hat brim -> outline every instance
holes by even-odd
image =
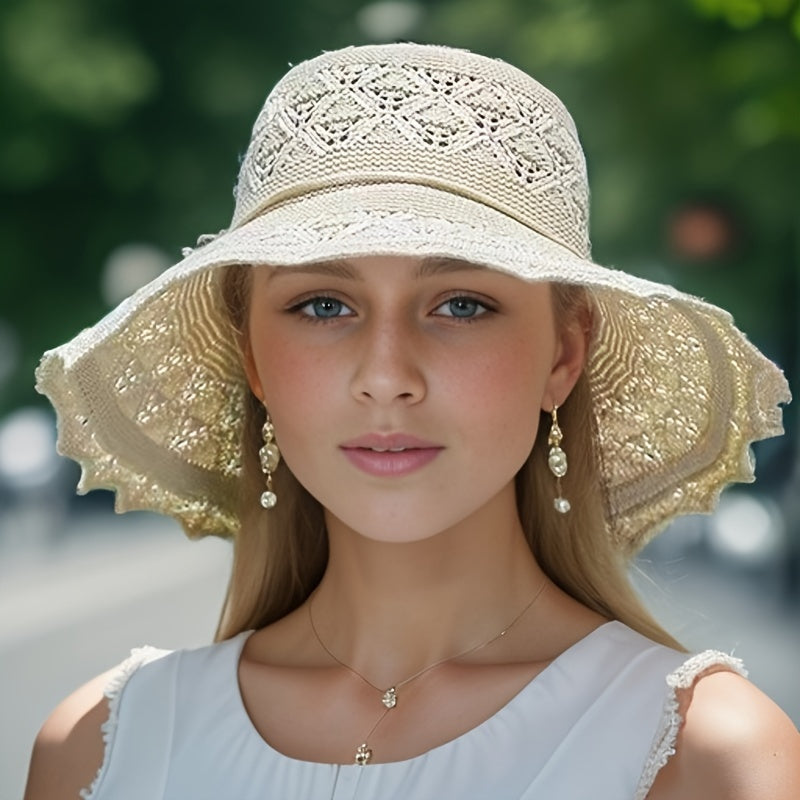
[[[199,247],[72,341],[45,354],[37,374],[37,388],[51,399],[59,414],[59,451],[82,464],[81,490],[114,488],[119,511],[146,508],[176,516],[190,535],[233,535],[238,527],[235,504],[240,466],[241,408],[246,387],[237,349],[215,280],[216,268],[232,264],[297,265],[369,255],[405,255],[461,259],[508,273],[524,280],[580,284],[590,289],[599,312],[588,364],[601,473],[608,505],[608,530],[624,550],[634,551],[676,514],[710,510],[725,484],[754,479],[749,443],[782,433],[780,404],[790,400],[788,385],[780,371],[745,339],[725,311],[672,288],[595,264],[508,215],[468,197],[425,184],[366,182],[287,198],[246,223]]]

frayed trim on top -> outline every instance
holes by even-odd
[[[689,689],[701,678],[716,671],[731,671],[746,678],[748,673],[741,660],[721,652],[710,650],[691,657],[666,677],[666,683],[669,689],[659,727],[656,733],[653,745],[646,761],[634,800],[644,800],[652,786],[659,772],[676,752],[675,746],[678,734],[683,723],[680,707],[679,691]]]
[[[108,717],[101,727],[104,745],[104,751],[103,760],[94,779],[89,787],[80,790],[80,799],[85,800],[96,800],[96,795],[109,764],[117,726],[120,700],[124,689],[129,679],[140,667],[169,653],[170,651],[147,646],[133,649],[130,656],[116,667],[104,689],[104,696],[108,699],[109,713]]]

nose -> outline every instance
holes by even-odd
[[[360,334],[360,341],[357,350],[357,360],[351,383],[351,394],[361,402],[369,402],[385,405],[400,403],[408,405],[416,403],[423,399],[426,393],[426,386],[421,361],[421,345],[411,326],[398,320],[382,319],[365,325]]]

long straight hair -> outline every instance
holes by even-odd
[[[514,480],[518,512],[529,547],[543,571],[559,587],[581,603],[609,619],[617,619],[652,640],[679,649],[683,647],[658,624],[639,599],[628,577],[629,558],[612,542],[605,524],[605,507],[594,444],[591,397],[587,376],[582,374],[558,415],[570,461],[568,474],[563,478],[563,490],[573,506],[567,515],[553,511],[554,479],[547,466],[548,416],[543,413],[534,447]],[[303,603],[321,580],[328,561],[328,543],[322,506],[305,490],[283,461],[272,476],[279,503],[266,514],[258,504],[263,482],[258,456],[265,409],[251,393],[244,407],[240,530],[235,539],[232,573],[216,636],[217,640],[227,639],[243,631],[263,627],[285,616]],[[246,346],[246,321],[249,305],[251,267],[236,265],[221,269],[219,286],[230,323],[242,349]],[[552,286],[554,315],[558,325],[579,324],[585,328],[591,327],[592,304],[584,287],[556,284]]]

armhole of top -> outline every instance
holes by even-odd
[[[667,694],[659,725],[646,760],[634,800],[644,800],[661,769],[675,753],[676,740],[683,722],[679,691],[692,688],[699,679],[715,672],[724,671],[734,672],[746,678],[748,674],[743,662],[739,659],[718,651],[706,651],[691,657],[666,676]]]
[[[104,750],[102,762],[90,786],[80,791],[80,799],[85,800],[95,800],[103,778],[107,771],[112,753],[117,727],[119,712],[119,705],[124,689],[132,675],[142,666],[171,652],[167,650],[146,646],[145,647],[133,649],[129,657],[115,668],[106,685],[103,694],[107,701],[109,713],[107,718],[100,727],[104,745]]]

